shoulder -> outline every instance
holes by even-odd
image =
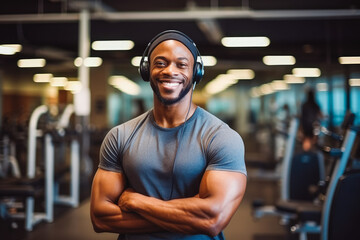
[[[145,123],[148,118],[149,113],[151,110],[142,114],[137,117],[130,120],[114,127],[109,130],[105,137],[103,141],[103,145],[106,144],[110,144],[117,148],[118,149],[127,142],[127,141],[134,132],[141,126]]]
[[[223,121],[214,115],[205,110],[200,107],[198,107],[195,118],[195,122],[196,128],[199,128],[202,134],[202,138],[205,143],[208,146],[215,141],[219,143],[227,143],[231,142],[239,144],[243,144],[242,138],[241,138],[240,134]]]
[[[208,125],[219,127],[229,127],[227,124],[217,117],[211,113],[200,107],[198,107],[196,111],[196,121],[199,121]]]
[[[196,117],[196,121],[198,121],[210,132],[214,133],[229,132],[234,133],[238,135],[238,133],[234,130],[226,123],[220,119],[216,116],[200,107],[198,107],[197,111],[198,113]]]
[[[148,111],[134,118],[116,126],[112,128],[109,132],[109,134],[114,135],[125,134],[123,135],[131,134],[138,126],[143,124],[148,118],[149,114],[151,110]]]

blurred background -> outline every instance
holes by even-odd
[[[281,147],[274,146],[273,129],[301,113],[301,104],[305,101],[307,90],[312,89],[323,116],[321,125],[333,131],[339,130],[347,112],[355,113],[354,125],[360,124],[360,3],[356,0],[300,0],[193,0],[175,1],[153,0],[118,1],[110,0],[14,0],[2,2],[0,10],[0,125],[2,133],[10,135],[16,147],[15,155],[22,175],[26,175],[28,161],[30,117],[37,107],[44,105],[48,107],[49,115],[39,121],[40,129],[49,129],[50,124],[56,122],[67,106],[74,105],[74,113],[69,119],[69,125],[80,137],[81,200],[88,199],[91,180],[98,163],[98,152],[103,137],[110,128],[126,121],[152,108],[152,91],[149,85],[141,79],[138,69],[140,59],[149,41],[159,32],[170,29],[180,30],[192,38],[201,53],[205,67],[205,76],[195,90],[193,101],[226,122],[243,137],[246,149],[246,159],[251,174],[251,168],[260,166],[251,162],[274,163],[272,159],[281,157]],[[268,197],[274,200],[277,196],[277,185],[272,182]],[[255,197],[260,194],[255,187],[248,190],[250,196]],[[285,234],[280,229],[276,234]]]

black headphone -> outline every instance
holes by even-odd
[[[204,74],[204,68],[202,59],[200,53],[197,48],[195,43],[185,34],[179,31],[175,30],[168,30],[160,33],[153,38],[148,44],[144,52],[140,62],[139,71],[141,76],[144,81],[149,81],[150,79],[150,73],[149,54],[150,46],[158,39],[164,35],[167,34],[171,33],[179,35],[179,37],[174,36],[168,39],[172,39],[173,39],[181,42],[189,48],[193,48],[189,50],[192,52],[195,51],[197,56],[197,58],[195,61],[193,71],[193,85],[194,83],[198,84],[202,78]],[[180,38],[184,38],[191,44],[187,44],[182,40]],[[167,40],[167,39],[163,40],[163,41]]]

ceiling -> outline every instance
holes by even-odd
[[[360,4],[358,0],[241,0],[189,0],[185,1],[145,0],[128,1],[94,0],[13,0],[2,4],[0,11],[0,44],[11,43],[19,43],[23,45],[23,51],[11,56],[0,55],[0,70],[8,72],[19,72],[15,62],[20,58],[45,57],[48,63],[43,72],[51,71],[57,74],[76,76],[76,69],[73,65],[73,61],[78,55],[78,46],[79,12],[85,8],[89,9],[91,20],[90,41],[129,39],[135,41],[135,47],[129,51],[91,51],[91,56],[98,56],[114,64],[115,70],[133,79],[139,78],[137,69],[129,64],[132,57],[141,55],[150,39],[159,32],[169,29],[176,29],[184,32],[194,40],[202,55],[211,55],[216,57],[218,62],[215,67],[206,67],[203,85],[219,74],[230,68],[251,68],[255,70],[255,85],[277,79],[281,79],[284,74],[290,73],[293,66],[267,66],[261,61],[264,55],[293,55],[296,59],[296,67],[319,67],[325,75],[343,71],[343,67],[338,62],[338,56],[360,56]],[[268,47],[258,48],[226,48],[220,44],[220,39],[225,36],[267,36],[271,42]],[[30,73],[34,70],[21,70]]]

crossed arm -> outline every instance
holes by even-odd
[[[203,234],[215,236],[225,228],[242,200],[246,186],[246,176],[241,173],[225,171],[206,171],[203,177],[200,185],[199,194],[193,197],[165,201],[137,193],[130,189],[125,189],[125,177],[120,173],[115,173],[99,169],[94,178],[91,201],[91,217],[95,231],[100,232],[104,231],[122,233],[142,233],[158,231],[166,231],[183,233],[188,234]]]

